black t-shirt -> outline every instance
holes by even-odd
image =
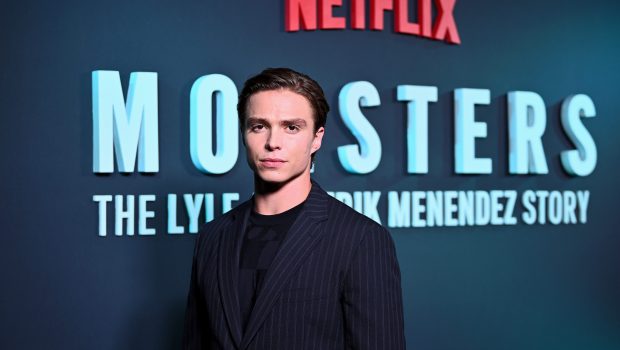
[[[263,215],[253,212],[250,215],[244,236],[239,265],[239,301],[242,323],[244,330],[258,295],[260,291],[263,280],[268,269],[288,231],[297,217],[304,203],[302,203],[282,213],[274,215]]]

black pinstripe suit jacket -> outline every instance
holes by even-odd
[[[242,330],[238,298],[238,263],[245,225],[252,207],[252,201],[247,201],[204,227],[198,235],[194,254],[183,341],[185,349],[320,349],[405,349],[400,272],[392,239],[386,229],[331,197],[314,182],[312,189],[301,212],[287,234],[267,273],[244,334]]]

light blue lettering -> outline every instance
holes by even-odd
[[[550,223],[556,225],[560,224],[562,220],[562,197],[560,191],[551,191],[549,196],[548,213],[548,218]]]
[[[190,98],[190,153],[193,164],[203,173],[214,174],[222,174],[231,170],[237,161],[239,128],[238,117],[236,108],[238,95],[234,82],[229,78],[220,74],[210,74],[196,80],[191,89]],[[216,131],[212,130],[212,97],[215,93],[216,107]],[[216,136],[216,149],[213,151],[212,140]]]
[[[437,102],[438,98],[438,87],[430,86],[401,85],[397,87],[397,97],[398,101],[407,101],[407,173],[424,174],[428,173],[428,106],[429,102]]]
[[[474,217],[474,191],[459,191],[458,202],[459,209],[458,222],[459,226],[464,226],[466,225],[471,226],[475,224]]]
[[[205,222],[209,222],[213,220],[214,218],[214,195],[211,193],[207,193],[204,198],[205,212]]]
[[[138,235],[155,235],[156,231],[155,228],[147,228],[147,219],[156,217],[154,211],[149,211],[147,207],[148,202],[152,202],[156,200],[156,196],[151,194],[149,195],[139,195],[138,198],[139,205],[138,214],[139,221],[138,228]]]
[[[375,170],[380,163],[382,151],[381,142],[379,136],[374,128],[361,112],[360,107],[372,107],[380,105],[380,100],[378,92],[374,86],[369,82],[365,81],[357,81],[345,85],[340,92],[339,97],[339,111],[344,123],[358,141],[360,145],[347,145],[338,147],[338,154],[340,162],[346,171],[357,174],[366,174]]]
[[[514,91],[508,93],[509,165],[509,172],[512,174],[548,174],[548,168],[542,143],[542,137],[545,131],[546,125],[546,113],[544,101],[541,96],[534,92],[524,91]]]
[[[549,191],[539,190],[535,192],[537,198],[538,206],[537,213],[538,211],[538,223],[540,224],[544,224],[546,223],[547,203],[547,199],[549,195]]]
[[[189,222],[189,233],[198,233],[198,224],[199,216],[201,208],[203,202],[204,194],[197,194],[194,196],[191,194],[184,194],[183,196],[188,216]]]
[[[113,148],[116,155],[119,172],[129,173],[134,171],[136,153],[138,153],[138,168],[140,172],[150,173],[159,172],[158,135],[157,73],[147,72],[131,72],[126,104],[123,96],[123,92],[118,71],[92,71],[93,126],[93,173],[110,173],[114,172],[113,155]]]
[[[168,194],[167,205],[168,217],[167,224],[167,228],[168,234],[184,234],[184,227],[177,225],[177,194]]]
[[[455,201],[458,195],[457,191],[444,191],[444,220],[445,226],[458,226],[458,220],[454,217],[454,213],[459,209]]]
[[[596,116],[596,110],[593,102],[588,95],[579,94],[567,97],[563,102],[561,109],[561,121],[564,131],[577,148],[576,150],[563,151],[561,154],[561,162],[566,172],[571,175],[576,176],[586,176],[592,173],[596,167],[597,159],[597,150],[596,145],[591,135],[582,123],[581,118],[591,118]]]
[[[394,228],[395,227],[411,227],[411,194],[407,191],[402,191],[399,195],[399,192],[395,191],[388,191],[388,227]]]
[[[380,199],[381,193],[380,191],[363,191],[363,214],[380,224],[381,222],[378,212],[377,208],[379,199]]]
[[[590,191],[577,191],[577,199],[579,207],[579,219],[580,223],[584,224],[587,223],[587,212],[589,201],[590,195]]]
[[[475,211],[475,222],[477,226],[482,226],[486,225],[490,222],[491,212],[491,204],[490,206],[491,201],[489,193],[486,191],[479,190],[474,192],[476,210]]]
[[[575,214],[577,205],[575,192],[571,191],[564,191],[563,194],[564,207],[563,218],[563,222],[566,224],[573,224],[577,223],[576,215]]]
[[[112,201],[112,195],[93,195],[93,201],[98,203],[98,235],[102,237],[107,236],[107,203]]]
[[[503,217],[498,214],[503,210],[503,204],[498,200],[503,196],[503,191],[496,190],[492,190],[490,193],[490,211],[491,215],[490,222],[491,225],[503,225]]]
[[[426,192],[422,191],[412,191],[412,227],[426,227],[426,219],[422,218],[422,214],[426,212],[426,208],[424,204],[422,204],[422,200],[426,200]]]
[[[490,104],[490,91],[487,89],[477,89],[461,88],[454,91],[455,114],[455,172],[459,174],[488,174],[492,173],[492,160],[489,158],[476,158],[475,153],[475,138],[483,138],[487,136],[487,126],[485,122],[475,122],[475,105],[486,105]]]
[[[428,191],[426,195],[426,207],[427,213],[426,222],[429,227],[438,226],[443,226],[443,216],[444,212],[443,203],[443,196],[441,191]]]
[[[123,209],[123,195],[115,195],[115,236],[123,236],[123,220],[126,220],[126,234],[130,236],[134,236],[134,223],[135,219],[134,204],[135,200],[134,195],[127,195],[127,205],[126,209]]]
[[[508,190],[503,192],[507,200],[506,203],[506,207],[504,213],[504,224],[509,225],[513,225],[517,224],[517,218],[513,215],[516,202],[517,198],[517,192],[513,190]]]
[[[522,214],[522,218],[524,223],[531,225],[536,222],[536,217],[537,215],[535,206],[531,203],[536,200],[535,192],[531,190],[526,190],[523,194],[522,199],[522,203],[526,210]]]

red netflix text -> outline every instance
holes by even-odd
[[[369,29],[374,30],[384,30],[384,12],[393,10],[394,22],[394,31],[398,33],[413,35],[436,40],[446,41],[453,44],[460,44],[461,42],[453,13],[456,0],[417,0],[417,12],[418,22],[411,22],[409,18],[409,8],[411,0],[369,0]],[[297,31],[301,29],[310,31],[320,29],[347,29],[347,18],[334,16],[333,9],[342,6],[343,0],[285,0],[285,30],[291,32]],[[367,0],[350,0],[349,27],[358,30],[366,30],[366,10]],[[436,14],[433,24],[432,13],[432,3],[434,3]]]

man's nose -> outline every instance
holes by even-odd
[[[274,128],[270,130],[266,141],[265,147],[268,151],[269,150],[281,149],[281,146],[282,136],[280,131]]]

